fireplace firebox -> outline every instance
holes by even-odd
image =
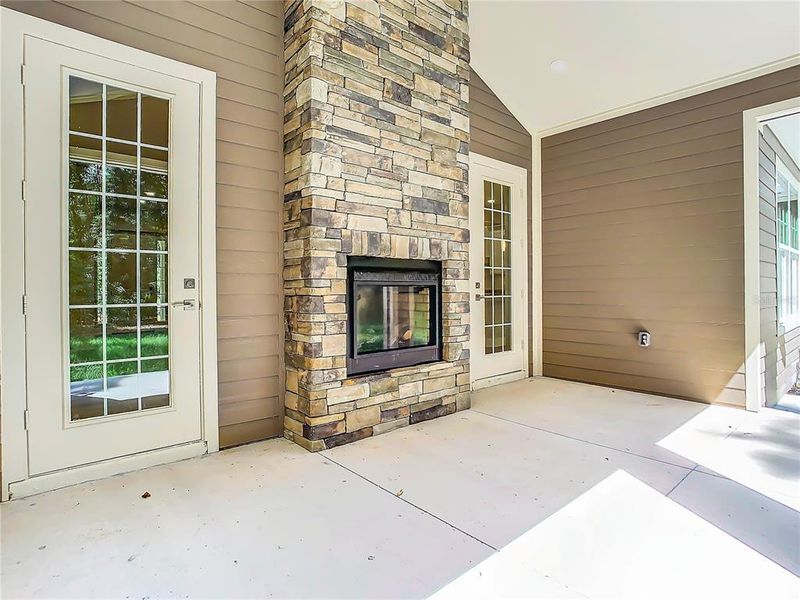
[[[437,262],[408,259],[386,259],[363,257],[349,257],[347,305],[348,313],[348,352],[347,365],[348,375],[359,374],[421,364],[441,360],[441,264]]]

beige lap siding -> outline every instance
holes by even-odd
[[[473,69],[470,81],[470,150],[475,153],[527,169],[528,222],[526,226],[528,245],[528,264],[533,265],[531,240],[532,214],[530,203],[532,196],[531,183],[532,137],[522,125]],[[529,338],[528,347],[530,351],[529,364],[532,360],[532,353],[538,341]],[[532,289],[531,271],[527,275],[528,290]],[[533,317],[529,313],[529,323],[533,324]],[[481,201],[480,191],[476,201]]]
[[[282,204],[283,40],[283,8],[280,2],[236,2],[232,1],[78,2],[19,2],[3,0],[1,5],[133,47],[217,72],[217,225],[219,402],[220,445],[227,446],[278,435],[282,430],[283,397],[282,370]]]
[[[543,358],[545,375],[712,402],[744,403],[744,317],[742,111],[800,95],[800,68],[796,67],[542,139],[543,197]],[[639,348],[635,333],[647,328],[653,335],[651,348]]]

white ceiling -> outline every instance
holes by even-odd
[[[800,54],[800,1],[707,1],[703,2],[653,1],[543,1],[473,0],[470,4],[471,64],[530,132],[540,131],[691,87]],[[553,75],[548,65],[558,58],[568,63],[567,72]]]
[[[800,166],[800,114],[795,114],[783,117],[769,121],[767,125],[772,131],[795,162]]]

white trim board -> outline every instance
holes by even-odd
[[[22,195],[24,175],[23,86],[24,40],[26,36],[39,38],[195,82],[200,86],[201,109],[200,190],[201,238],[200,249],[201,273],[199,294],[201,311],[202,369],[203,451],[216,451],[219,447],[217,374],[216,297],[216,177],[216,74],[210,71],[126,46],[0,6],[0,79],[0,233],[0,400],[2,456],[0,500],[9,500],[10,486],[29,479],[25,417],[26,406],[25,321],[22,311],[22,299],[25,291],[24,268],[24,207]],[[130,470],[130,457],[104,462],[103,475]],[[97,469],[90,466],[71,469],[54,478],[81,479],[80,469]],[[39,490],[39,484],[30,480],[29,485]]]
[[[759,185],[759,126],[762,121],[800,111],[800,97],[743,111],[744,212],[744,310],[745,342],[744,351],[746,409],[750,411],[759,411],[763,404],[760,369],[760,362],[762,351],[760,321],[761,300],[760,296]]]

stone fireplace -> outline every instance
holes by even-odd
[[[285,3],[284,245],[285,351],[286,374],[285,436],[312,451],[326,449],[469,407],[468,188],[469,121],[468,102],[469,54],[466,0],[373,1],[297,0]]]

